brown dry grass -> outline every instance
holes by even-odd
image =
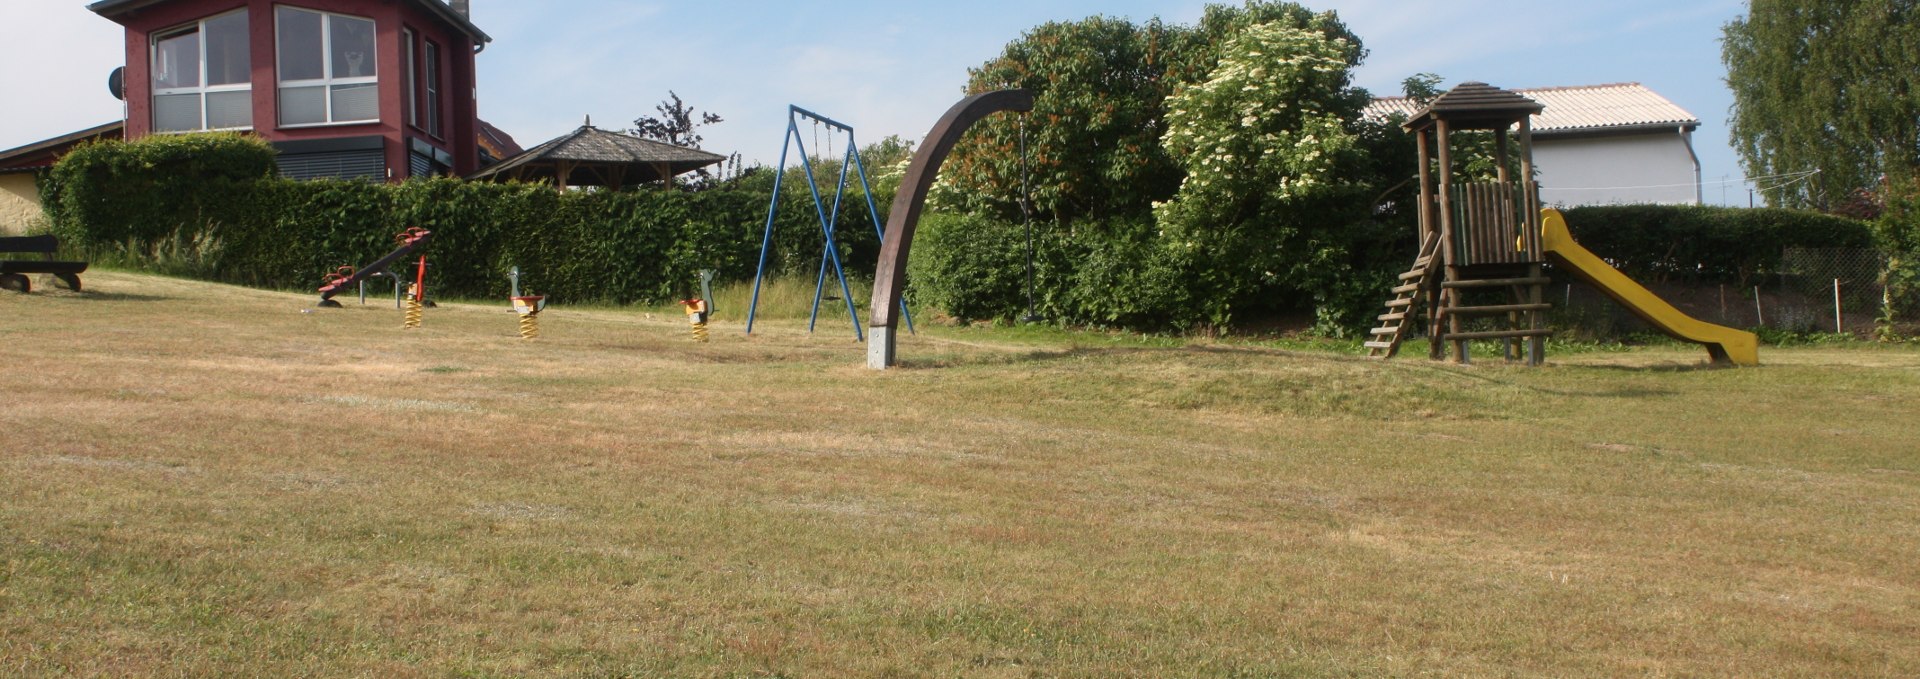
[[[842,325],[808,336],[792,321],[773,321],[748,338],[723,322],[708,345],[691,344],[678,314],[550,309],[541,342],[519,343],[505,306],[431,309],[425,329],[404,333],[390,306],[304,313],[310,298],[125,274],[99,273],[92,292],[0,296],[0,674],[15,676],[1013,676],[1538,675],[1913,676],[1920,668],[1920,494],[1920,353],[1907,349],[1770,350],[1762,370],[1693,370],[1694,352],[1666,350],[1559,357],[1548,368],[1460,367],[1218,343],[1163,347],[1091,335],[1018,336],[949,328],[903,342],[906,370],[871,373]]]

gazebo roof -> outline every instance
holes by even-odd
[[[726,157],[698,149],[681,147],[596,128],[587,123],[572,132],[534,147],[467,177],[474,180],[553,179],[558,186],[596,185],[614,187],[659,180],[724,162]]]
[[[1465,82],[1435,99],[1411,117],[1402,127],[1412,131],[1432,126],[1438,121],[1446,121],[1452,129],[1503,129],[1543,111],[1544,105],[1523,95],[1495,87],[1483,82]]]

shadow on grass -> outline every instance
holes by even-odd
[[[1030,363],[1037,364],[1095,358],[1107,359],[1140,356],[1268,357],[1278,359],[1343,363],[1365,361],[1365,357],[1334,352],[1303,351],[1254,346],[1197,345],[1160,347],[1152,346],[1111,347],[1078,346],[1058,349],[1015,350],[972,354],[950,354],[898,358],[895,368],[912,369],[929,369],[983,366],[1007,366]]]
[[[103,292],[85,289],[77,292],[63,288],[47,287],[36,287],[32,293],[21,293],[8,291],[11,295],[96,301],[153,302],[172,301],[180,298],[171,296],[117,292]]]

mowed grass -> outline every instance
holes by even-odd
[[[1385,676],[1915,676],[1920,670],[1920,352],[1910,348],[1768,349],[1761,369],[1696,369],[1704,351],[1673,349],[1555,356],[1548,367],[1461,366],[1210,342],[1144,342],[1100,335],[929,328],[902,340],[903,370],[870,372],[841,312],[812,336],[789,313],[746,336],[725,312],[708,345],[693,344],[678,313],[550,308],[539,342],[520,342],[505,303],[435,308],[410,332],[389,304],[308,312],[313,298],[105,271],[87,276],[92,292],[0,297],[0,673],[9,676]]]

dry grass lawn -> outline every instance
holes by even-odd
[[[1098,335],[935,329],[902,341],[905,370],[870,372],[841,315],[810,337],[795,320],[767,321],[750,338],[724,317],[705,346],[690,342],[679,314],[554,308],[541,318],[545,339],[521,343],[505,305],[445,305],[410,332],[389,304],[308,312],[312,298],[104,271],[87,277],[94,292],[0,296],[0,676],[1386,676],[1920,676],[1920,352],[1909,348],[1766,349],[1763,369],[1696,370],[1702,351],[1671,349],[1553,356],[1550,367],[1457,366],[1225,343],[1153,344]]]

